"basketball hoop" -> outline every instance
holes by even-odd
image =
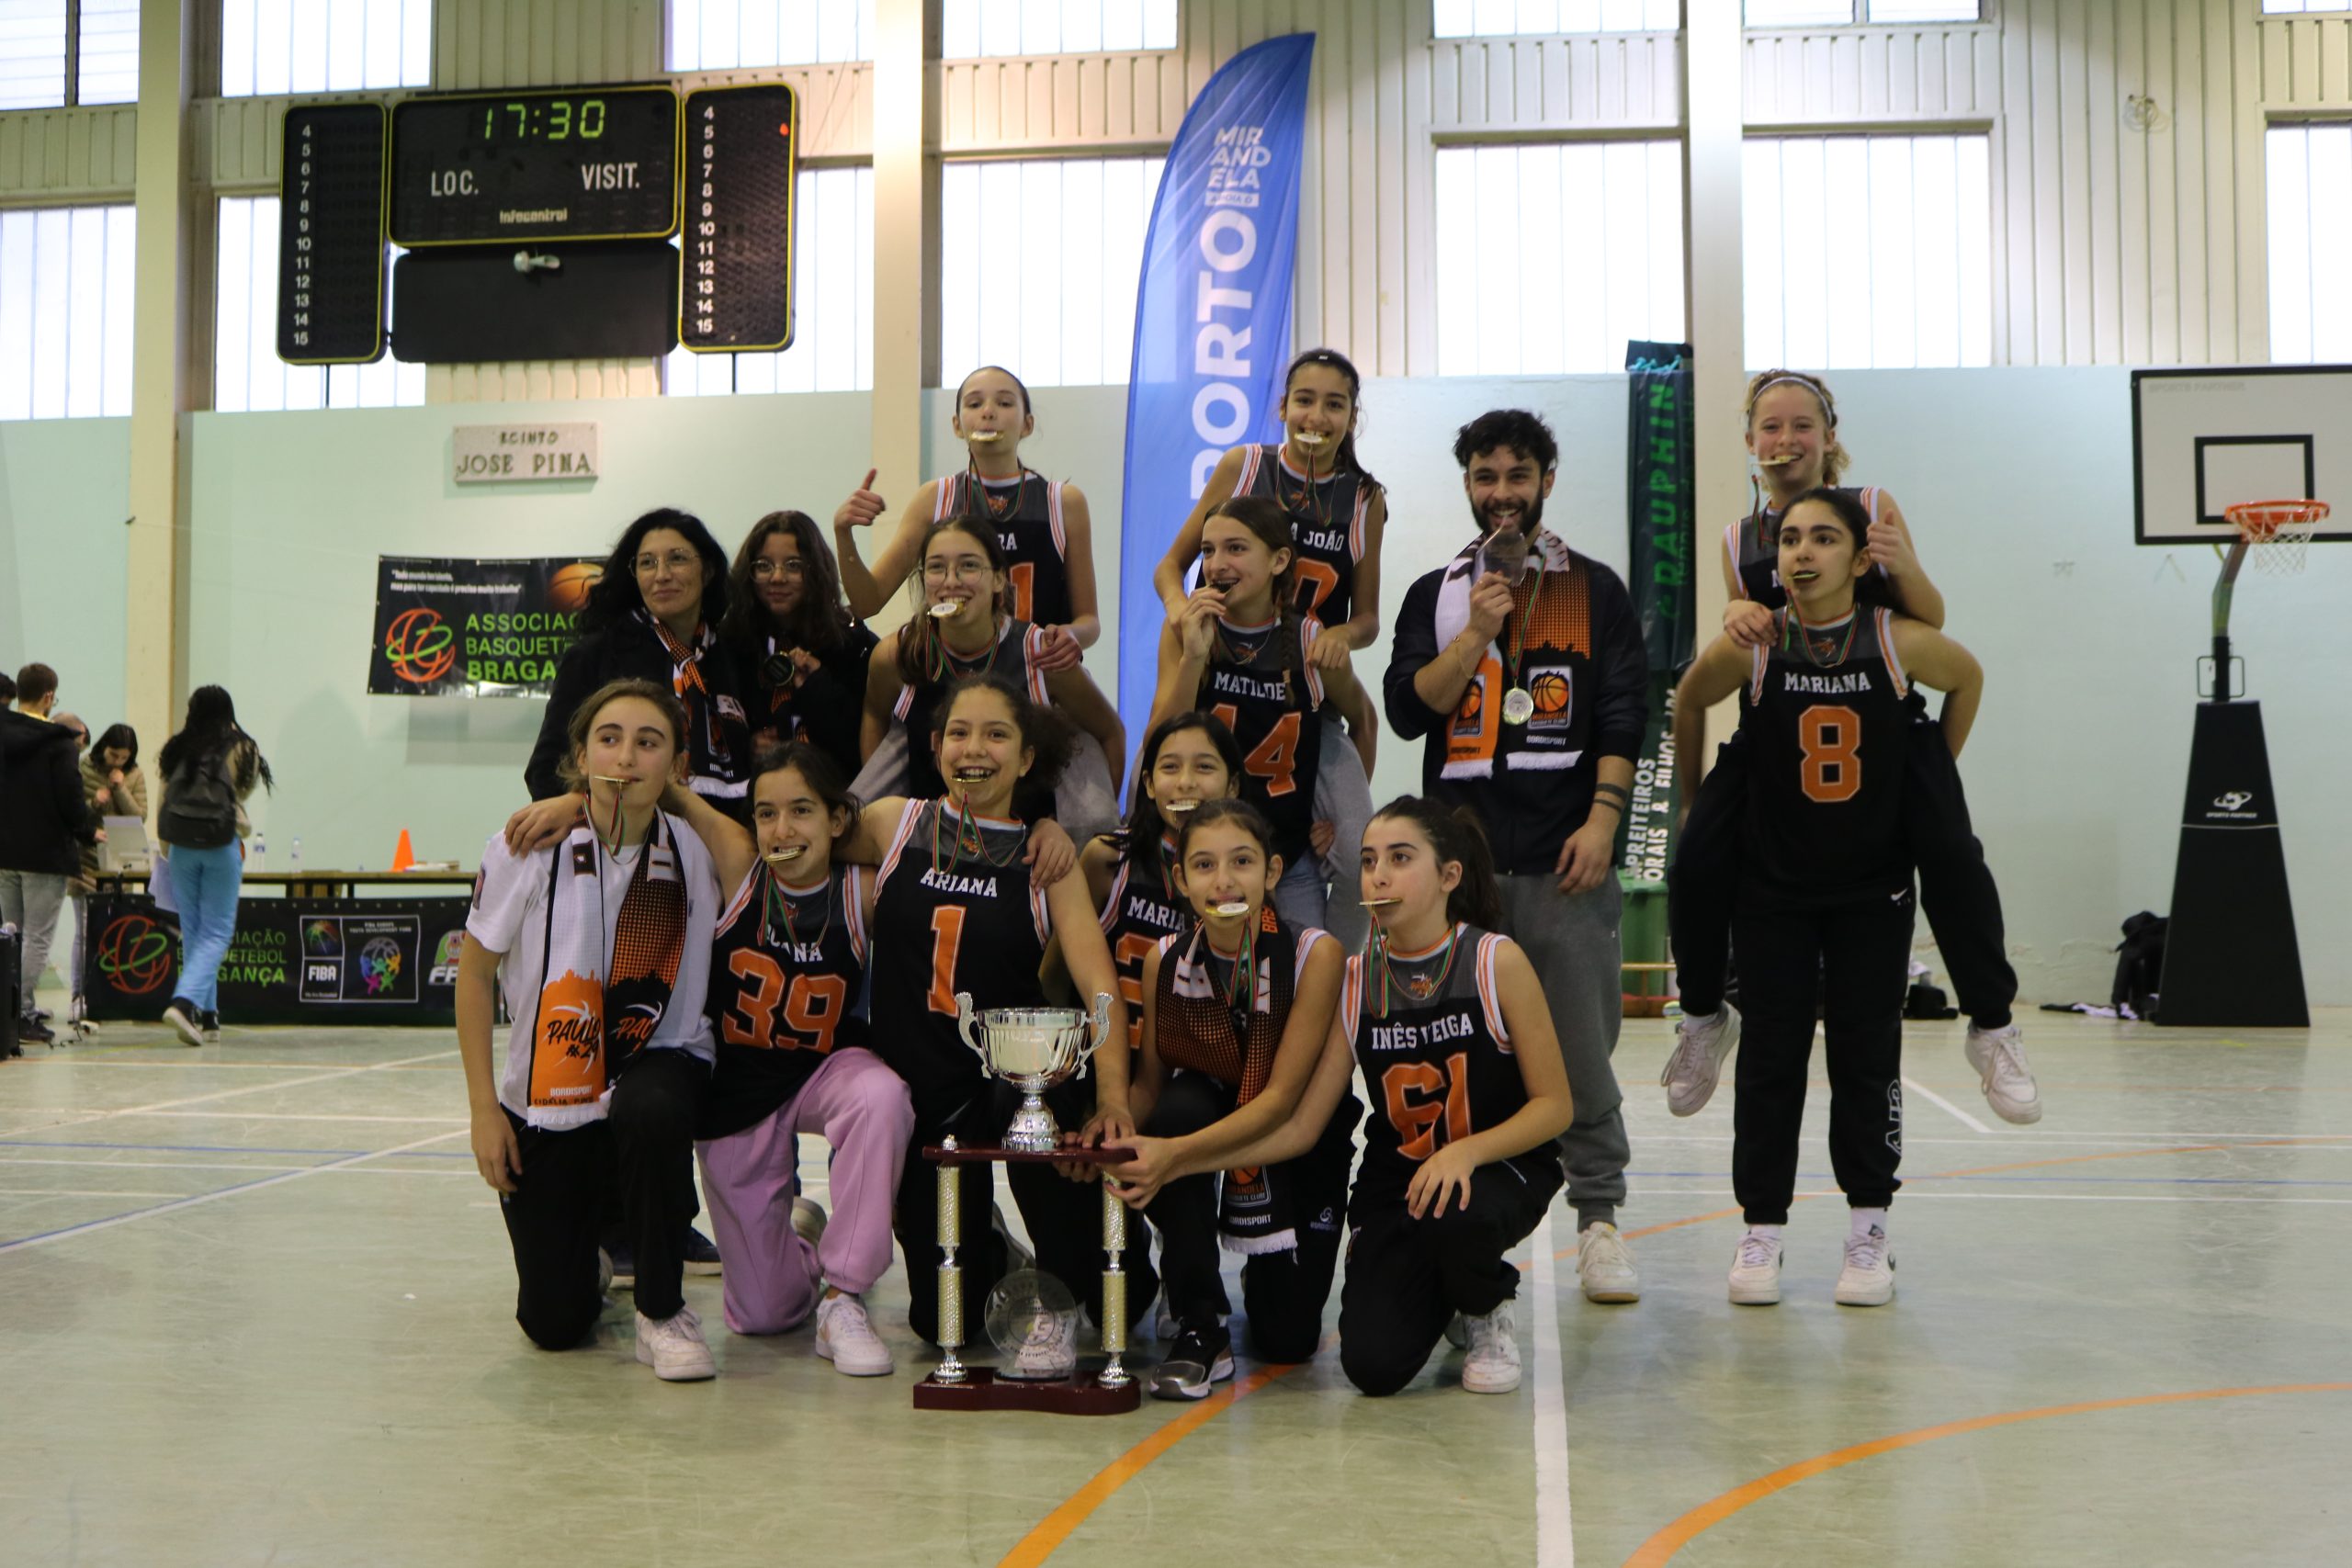
[[[2329,504],[2314,500],[2276,500],[2232,504],[2224,508],[2224,515],[2236,529],[2255,567],[2268,575],[2299,576],[2304,570],[2308,546],[2318,524],[2330,516]]]

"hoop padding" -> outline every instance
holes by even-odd
[[[2224,508],[2224,514],[2251,548],[2247,552],[2252,564],[2266,574],[2280,576],[2299,575],[2305,568],[2308,546],[2319,523],[2330,516],[2329,504],[2315,500],[2299,499],[2234,503]]]

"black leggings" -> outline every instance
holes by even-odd
[[[1973,829],[1962,781],[1939,722],[1921,708],[1906,738],[1902,821],[1908,854],[1918,869],[1920,901],[1963,1013],[1979,1028],[1995,1029],[2009,1023],[2018,985],[2006,953],[2005,926],[1997,888]],[[1721,747],[1680,832],[1668,874],[1669,934],[1684,1011],[1703,1016],[1720,1009],[1729,973],[1733,906],[1738,888],[1750,748],[1737,736]]]
[[[1363,1109],[1351,1094],[1340,1103],[1313,1149],[1266,1172],[1268,1186],[1288,1206],[1296,1232],[1296,1246],[1284,1251],[1248,1256],[1240,1269],[1251,1351],[1261,1361],[1305,1362],[1315,1354],[1340,1249],[1349,1174],[1353,1161],[1352,1133]],[[1170,1312],[1187,1327],[1210,1327],[1228,1305],[1219,1269],[1218,1176],[1207,1172],[1166,1184],[1147,1210],[1162,1240],[1160,1266]],[[1234,1088],[1198,1073],[1180,1072],[1171,1077],[1152,1110],[1146,1131],[1151,1136],[1179,1137],[1211,1125],[1231,1112],[1237,1097]]]
[[[1793,1191],[1817,1004],[1821,1014],[1831,1096],[1829,1140],[1833,1171],[1851,1207],[1885,1207],[1899,1186],[1902,1124],[1900,1065],[1902,1007],[1914,921],[1908,892],[1899,898],[1825,909],[1742,910],[1734,924],[1742,963],[1743,1036],[1736,1062],[1734,1184],[1748,1224],[1785,1224]]]
[[[684,1306],[682,1239],[697,1209],[693,1173],[693,1123],[710,1067],[682,1049],[642,1050],[628,1064],[615,1088],[608,1118],[566,1131],[539,1130],[507,1111],[516,1134],[522,1167],[517,1190],[500,1199],[518,1276],[517,1321],[533,1342],[547,1349],[572,1348],[587,1336],[602,1308],[596,1257],[605,1208],[616,1192],[637,1268],[637,1310],[656,1321],[673,1316]]]
[[[1020,1097],[1008,1084],[994,1079],[963,1088],[927,1090],[915,1097],[916,1120],[894,1206],[893,1231],[905,1260],[910,1294],[910,1325],[925,1341],[938,1342],[937,1166],[922,1155],[925,1145],[937,1145],[950,1132],[966,1146],[995,1145],[1006,1131]],[[1008,1184],[1036,1249],[1037,1268],[1067,1286],[1091,1320],[1100,1324],[1102,1310],[1103,1186],[1098,1181],[1076,1182],[1064,1178],[1048,1163],[1010,1163]],[[958,1252],[965,1345],[986,1342],[984,1314],[989,1293],[1009,1270],[1008,1248],[991,1223],[995,1165],[976,1161],[957,1167],[961,1239]],[[1129,1328],[1147,1312],[1158,1288],[1145,1226],[1130,1216],[1123,1258]],[[1046,1101],[1065,1132],[1081,1127],[1092,1110],[1091,1086],[1071,1083],[1047,1093]]]
[[[1419,1219],[1410,1217],[1401,1193],[1369,1200],[1360,1190],[1351,1210],[1351,1231],[1340,1317],[1342,1371],[1362,1393],[1375,1396],[1395,1393],[1418,1376],[1454,1313],[1479,1317],[1515,1297],[1521,1278],[1505,1255],[1535,1229],[1564,1180],[1557,1158],[1532,1153],[1514,1161],[1486,1164],[1472,1173],[1469,1206]]]

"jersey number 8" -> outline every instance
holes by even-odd
[[[1804,709],[1799,718],[1798,733],[1802,752],[1802,786],[1805,796],[1815,802],[1830,806],[1851,800],[1861,789],[1860,719],[1852,708],[1841,705],[1817,705]]]

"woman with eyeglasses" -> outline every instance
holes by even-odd
[[[817,748],[839,766],[844,778],[855,776],[863,761],[859,742],[861,708],[867,660],[878,639],[845,604],[838,564],[809,515],[797,510],[782,510],[761,517],[738,550],[728,581],[728,606],[719,626],[720,640],[738,662],[755,750],[798,739]]]

